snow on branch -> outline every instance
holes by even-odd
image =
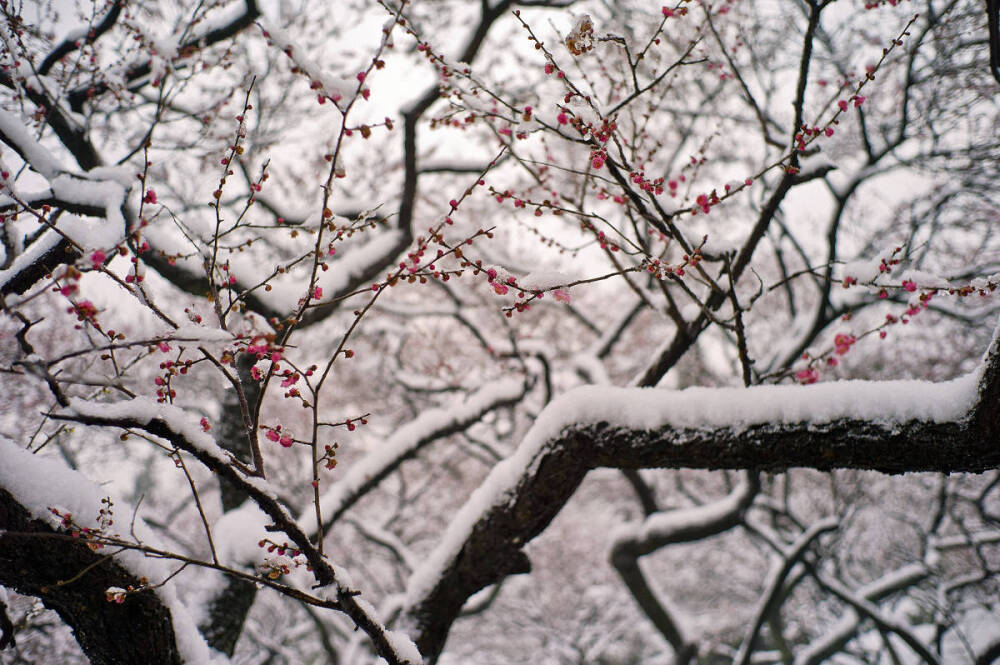
[[[321,99],[330,99],[335,105],[351,93],[342,81],[327,72],[316,62],[308,56],[306,50],[297,46],[292,38],[288,35],[275,23],[265,17],[261,17],[258,22],[264,36],[276,47],[287,55],[295,65],[297,69],[304,73],[310,80],[313,88]]]
[[[39,143],[28,131],[22,118],[12,112],[0,109],[0,140],[14,150],[24,161],[40,174],[48,179],[53,178],[66,169],[59,161],[51,152]]]
[[[413,457],[424,447],[438,439],[464,430],[492,410],[514,404],[523,397],[527,389],[526,381],[518,379],[506,379],[478,390],[463,401],[445,408],[429,409],[396,431],[394,435],[368,455],[352,464],[348,470],[320,500],[322,513],[326,518],[324,528],[328,529],[353,505],[407,460]],[[309,519],[314,510],[311,506],[301,521]]]
[[[48,180],[48,187],[35,192],[23,194],[16,189],[4,164],[0,171],[0,211],[22,207],[29,209],[42,208],[35,215],[44,226],[41,234],[15,256],[15,244],[6,243],[5,269],[0,270],[0,294],[22,293],[58,265],[93,250],[110,250],[124,239],[127,231],[124,210],[131,187],[131,177],[126,173],[127,169],[98,167],[84,174],[72,174],[64,171],[55,157],[29,135],[14,114],[0,110],[0,140],[13,147],[27,164]],[[71,213],[79,213],[87,217],[68,214],[49,216],[47,206],[54,206]]]
[[[171,49],[180,59],[187,58],[214,44],[229,39],[248,27],[260,16],[260,10],[255,0],[244,0],[233,5],[220,9],[203,21],[203,25],[193,34],[187,35],[183,43],[175,43],[176,48]],[[84,103],[101,95],[109,90],[109,85],[104,80],[82,86],[70,91],[67,96],[71,109],[76,113],[81,113]],[[125,81],[131,87],[141,87],[143,80],[151,74],[156,66],[164,64],[161,59],[158,63],[156,58],[151,58],[129,67],[125,75]],[[171,42],[169,37],[166,42]]]
[[[246,477],[230,464],[230,456],[218,446],[210,434],[203,431],[198,419],[178,407],[159,403],[147,398],[139,398],[113,403],[96,403],[73,398],[66,413],[55,414],[54,418],[71,420],[85,424],[138,429],[167,440],[179,449],[189,453],[210,470],[243,489],[273,522],[275,526],[286,534],[302,552],[312,566],[322,584],[336,583],[333,570],[277,498],[263,479]]]
[[[929,665],[939,665],[940,661],[917,637],[908,626],[890,617],[884,615],[877,606],[865,598],[860,597],[835,579],[830,578],[807,566],[810,572],[821,588],[827,590],[867,618],[873,621],[880,631],[891,632],[899,636],[921,660]]]
[[[211,471],[242,489],[274,523],[273,529],[284,532],[309,563],[319,587],[330,587],[329,593],[337,609],[343,611],[371,640],[376,652],[391,665],[418,665],[421,661],[412,657],[416,651],[404,636],[391,633],[377,617],[370,603],[358,597],[359,593],[337,574],[337,570],[321,553],[278,500],[265,479],[246,476],[236,468],[237,462],[229,457],[202,428],[198,420],[178,407],[157,403],[150,399],[137,398],[115,403],[93,403],[77,399],[70,400],[69,407],[52,417],[79,422],[83,424],[137,429],[166,440],[179,449],[190,454]]]
[[[65,56],[76,51],[84,44],[91,44],[115,25],[125,4],[125,0],[113,0],[103,19],[95,25],[91,24],[84,28],[77,28],[68,33],[54,49],[47,55],[39,66],[38,71],[40,75],[46,75]]]
[[[780,602],[781,592],[786,580],[811,545],[820,535],[836,530],[840,523],[838,517],[828,517],[815,523],[798,536],[792,544],[784,548],[768,575],[760,601],[754,615],[754,620],[748,628],[747,632],[733,661],[734,665],[749,665],[755,641],[768,615],[774,612]]]
[[[0,584],[39,598],[72,626],[85,653],[95,662],[138,663],[184,663],[188,665],[221,665],[229,661],[208,648],[172,584],[127,595],[127,608],[116,602],[94,602],[112,589],[145,588],[171,577],[174,572],[164,559],[147,557],[136,551],[117,552],[113,558],[107,549],[95,549],[83,539],[74,538],[60,529],[61,520],[71,519],[76,526],[98,528],[97,512],[106,493],[90,479],[53,458],[37,456],[0,437],[0,571]],[[146,544],[155,544],[155,539],[141,519],[135,518],[130,528]],[[118,515],[130,515],[133,510],[116,501]],[[106,635],[127,635],[137,639],[105,639]],[[54,516],[52,509],[58,510],[61,517]]]
[[[612,536],[611,558],[616,559],[620,556],[634,558],[651,553],[667,545],[682,542],[689,542],[722,532],[737,524],[746,508],[751,504],[759,486],[755,478],[750,478],[737,487],[733,492],[720,500],[693,507],[654,513],[638,524],[620,526]]]
[[[684,635],[681,622],[676,618],[676,610],[649,584],[638,562],[639,558],[669,544],[695,541],[721,533],[735,526],[742,518],[744,512],[751,504],[760,487],[755,474],[750,473],[745,481],[728,495],[716,501],[693,507],[653,513],[641,522],[620,527],[613,535],[609,558],[641,609],[675,651],[675,662],[679,665],[689,662],[697,652],[696,645]]]
[[[795,665],[818,665],[842,649],[847,642],[854,637],[861,622],[861,618],[856,611],[852,610],[847,613],[825,634],[811,643],[800,653],[796,656]],[[856,595],[872,604],[892,594],[922,581],[930,574],[930,570],[923,563],[912,563],[891,572],[857,590]]]
[[[408,613],[416,625],[417,645],[430,658],[442,650],[449,628],[468,596],[510,574],[530,569],[522,548],[550,523],[591,468],[706,468],[786,469],[792,467],[873,469],[893,473],[908,471],[980,471],[1000,466],[1000,449],[995,445],[1000,431],[1000,338],[996,334],[983,363],[971,373],[943,384],[919,381],[849,381],[806,386],[761,386],[744,389],[690,389],[682,391],[586,387],[569,392],[547,406],[512,457],[498,464],[455,516],[438,545],[410,579],[407,592]]]

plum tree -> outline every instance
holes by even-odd
[[[0,3],[0,185],[3,408],[0,453],[0,643],[3,662],[183,663],[336,662],[796,663],[905,661],[990,663],[1000,655],[995,604],[999,534],[1000,347],[995,290],[1000,282],[997,113],[991,69],[981,5],[970,0],[856,3],[809,0],[768,3],[519,0],[302,3],[82,1],[73,5]]]

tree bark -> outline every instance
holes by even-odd
[[[23,594],[38,597],[46,607],[55,611],[71,627],[80,646],[93,665],[179,665],[183,662],[176,646],[171,614],[154,591],[129,594],[122,604],[106,601],[105,590],[109,587],[140,587],[141,581],[116,563],[110,553],[104,550],[93,551],[80,540],[65,539],[46,523],[33,519],[11,494],[0,488],[0,584]]]
[[[478,516],[461,515],[454,521],[469,525],[465,533],[450,533],[444,540],[461,536],[461,545],[445,543],[427,559],[436,570],[424,570],[416,577],[435,580],[425,589],[411,589],[409,616],[415,627],[416,643],[422,654],[433,662],[443,649],[449,629],[468,597],[509,574],[531,567],[521,548],[544,529],[564,505],[589,470],[597,467],[622,468],[676,468],[782,470],[798,466],[817,469],[852,468],[894,473],[922,471],[951,472],[982,472],[1000,465],[1000,335],[994,336],[978,386],[978,398],[964,417],[949,422],[909,419],[900,422],[887,413],[884,421],[844,418],[824,423],[809,422],[693,428],[666,425],[653,429],[640,429],[603,422],[566,425],[559,434],[538,444],[532,452],[507,460],[518,468],[499,468],[492,497],[478,497],[484,507]]]

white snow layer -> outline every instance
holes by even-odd
[[[316,62],[305,55],[306,50],[298,47],[289,35],[270,19],[262,15],[257,22],[264,31],[267,38],[277,47],[286,53],[299,69],[307,75],[313,83],[319,83],[318,94],[332,99],[336,102],[350,94],[347,83],[343,82],[333,75],[329,74]]]
[[[160,403],[150,398],[139,397],[118,402],[93,402],[77,398],[70,398],[68,410],[79,415],[97,418],[118,419],[132,419],[144,425],[155,419],[159,419],[166,423],[170,430],[179,434],[194,447],[210,455],[224,464],[228,464],[230,458],[229,454],[217,445],[213,436],[204,431],[197,417],[176,406]]]
[[[370,454],[350,465],[346,472],[320,499],[322,513],[328,516],[338,512],[346,502],[352,498],[368,480],[382,472],[386,468],[413,451],[423,440],[446,428],[464,421],[477,419],[497,404],[516,399],[525,392],[523,380],[507,379],[488,386],[476,392],[463,403],[446,408],[428,410],[396,431],[394,435]],[[302,514],[300,523],[307,523],[315,513],[311,506]]]
[[[107,249],[115,246],[125,236],[125,222],[120,208],[125,202],[128,190],[115,180],[96,180],[60,175],[51,180],[52,193],[58,198],[78,204],[104,209],[106,220],[85,229],[83,233],[73,233],[73,229],[66,228],[62,222],[58,223],[58,227],[65,232],[86,251],[93,249]]]
[[[55,229],[49,229],[23,253],[16,257],[7,270],[0,270],[0,287],[15,278],[58,244],[64,236],[77,245],[85,255],[97,249],[108,250],[116,246],[126,235],[125,221],[121,209],[126,201],[129,189],[118,182],[120,174],[113,169],[101,169],[101,173],[113,179],[106,180],[94,180],[61,175],[52,178],[50,185],[51,194],[59,199],[104,210],[103,218],[80,217],[72,214],[62,215],[55,223]],[[7,131],[2,121],[4,112],[0,111],[0,131]],[[51,163],[45,168],[56,168]]]
[[[0,271],[0,287],[4,286],[11,280],[18,276],[32,265],[37,262],[49,251],[58,245],[61,238],[57,233],[49,232],[34,242],[22,253],[17,256],[7,269]]]
[[[0,486],[12,495],[33,517],[59,527],[59,520],[50,511],[50,507],[57,507],[62,511],[72,514],[74,522],[80,526],[97,527],[97,516],[107,492],[82,474],[69,468],[57,459],[33,454],[0,436]],[[210,649],[197,629],[189,611],[177,596],[174,586],[167,583],[154,591],[170,611],[176,644],[186,665],[223,665],[229,662],[225,656]],[[154,584],[165,579],[174,572],[169,561],[145,556],[139,552],[128,550],[114,556],[117,562],[137,577],[145,577]],[[134,524],[135,533],[148,546],[157,547],[157,538],[138,517]],[[133,515],[133,509],[122,501],[115,499],[116,511],[122,515]]]
[[[27,130],[24,120],[18,115],[5,110],[0,110],[0,130],[18,149],[27,163],[39,173],[47,178],[52,178],[64,169],[56,157],[46,148],[41,145]]]
[[[258,544],[261,538],[268,534],[266,527],[271,521],[252,500],[247,500],[239,507],[224,513],[211,528],[216,549],[216,554],[222,564],[237,568],[259,562],[263,551]]]
[[[601,386],[583,386],[561,396],[546,407],[513,455],[497,465],[452,520],[440,542],[411,577],[407,589],[407,605],[412,608],[428,594],[458,554],[479,518],[492,508],[509,501],[520,478],[541,459],[546,444],[569,426],[604,423],[640,430],[652,430],[664,427],[706,429],[729,427],[738,430],[755,425],[804,423],[817,425],[847,418],[867,420],[886,425],[912,420],[943,422],[961,419],[975,403],[983,367],[949,382],[936,383],[914,380],[880,381],[843,381],[804,386],[759,386],[748,388],[690,388],[679,392],[653,388],[620,388]]]
[[[737,511],[740,505],[751,491],[749,486],[745,483],[735,491],[717,500],[704,504],[680,509],[655,512],[640,522],[620,525],[613,531],[611,539],[612,549],[625,543],[640,543],[669,537],[675,533],[720,520]]]
[[[408,635],[401,631],[386,630],[385,634],[386,638],[396,655],[401,661],[410,663],[412,665],[423,665],[423,659],[417,648]]]

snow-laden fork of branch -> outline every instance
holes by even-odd
[[[273,523],[272,529],[284,532],[310,564],[318,586],[329,588],[324,593],[333,606],[347,614],[370,638],[377,653],[391,664],[420,663],[419,655],[405,637],[388,630],[378,617],[373,607],[359,595],[312,543],[303,529],[279,501],[265,479],[245,477],[232,463],[229,455],[217,445],[213,438],[201,429],[195,418],[179,407],[157,403],[150,399],[137,398],[112,404],[71,399],[65,413],[56,416],[85,424],[137,429],[166,440],[179,449],[191,455],[210,470],[240,487],[260,508]]]
[[[568,392],[548,405],[513,455],[496,466],[454,517],[441,540],[410,579],[407,592],[408,614],[420,652],[433,659],[443,648],[449,628],[466,600],[474,593],[512,573],[527,572],[531,566],[521,548],[544,529],[566,503],[588,471],[594,468],[740,468],[777,470],[795,467],[873,469],[894,474],[909,471],[982,471],[1000,465],[1000,335],[996,334],[982,362],[974,371],[949,382],[901,381],[848,381],[806,386],[766,386],[675,391],[633,388],[584,387]]]
[[[21,118],[11,112],[0,110],[0,141],[13,149],[21,160],[45,180],[45,186],[33,191],[22,191],[11,181],[10,164],[0,164],[0,211],[42,208],[37,220],[44,225],[42,232],[23,248],[15,237],[4,243],[6,254],[0,270],[0,294],[23,293],[48,271],[74,257],[93,250],[109,250],[124,240],[127,231],[124,211],[134,177],[128,168],[96,167],[85,173],[74,173],[64,168],[58,158],[26,131]],[[44,206],[49,206],[73,213],[60,215],[54,221],[47,219]]]

